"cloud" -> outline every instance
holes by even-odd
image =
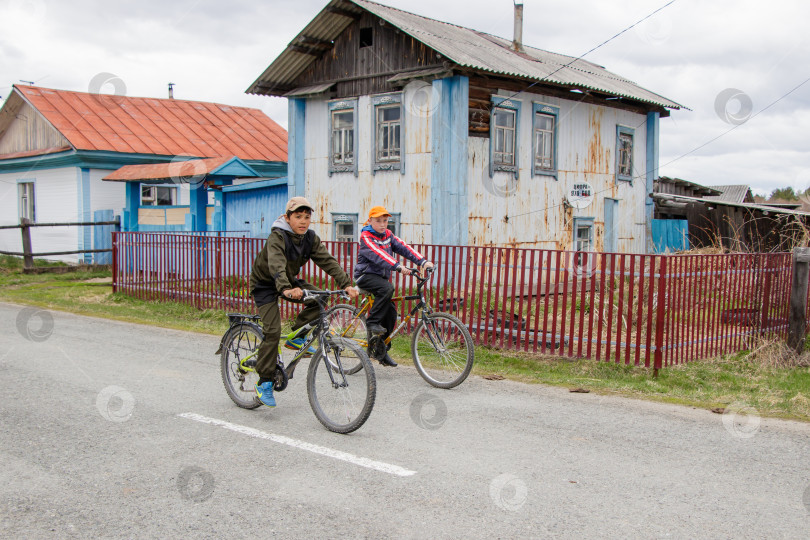
[[[128,95],[165,97],[169,81],[175,83],[175,97],[260,108],[285,128],[287,124],[287,104],[285,99],[246,95],[244,91],[326,4],[327,0],[218,1],[214,0],[146,0],[126,3],[79,0],[70,3],[51,0],[0,0],[0,18],[6,23],[0,41],[0,95],[7,96],[10,85],[26,78],[44,86],[84,91],[95,74],[108,71],[125,81]],[[750,97],[755,113],[810,76],[805,59],[810,55],[810,44],[804,27],[810,8],[801,0],[781,0],[764,6],[752,0],[720,0],[708,3],[677,1],[585,57],[655,92],[690,107],[692,111],[675,111],[661,122],[661,164],[674,159],[733,127],[716,115],[715,98],[727,88],[737,88]],[[810,82],[789,97],[695,153],[663,167],[662,174],[715,183],[750,183],[756,190],[805,181],[808,156],[801,146],[810,125]],[[524,3],[524,43],[571,56],[581,55],[663,5],[642,0],[627,0],[620,5],[599,0],[586,0],[576,3]],[[400,9],[509,38],[513,37],[513,4],[512,0],[472,3],[467,0],[377,0]]]

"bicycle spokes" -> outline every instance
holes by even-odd
[[[355,342],[348,340],[342,345],[326,344],[312,360],[308,377],[308,391],[311,405],[318,419],[330,430],[343,433],[347,433],[356,429],[366,420],[371,411],[376,393],[376,383],[372,367],[367,357]],[[354,355],[362,361],[362,368],[356,374],[350,374],[344,369],[342,355],[347,350],[353,351]]]
[[[412,352],[417,369],[424,379],[434,386],[442,388],[452,388],[466,379],[472,369],[474,354],[472,339],[463,323],[455,317],[446,313],[436,312],[429,316],[425,316],[417,327],[412,338]]]

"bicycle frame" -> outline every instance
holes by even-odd
[[[417,294],[393,297],[391,301],[395,303],[411,300],[418,300],[418,302],[394,329],[384,341],[386,345],[390,344],[393,338],[404,328],[414,315],[418,312],[422,313],[423,320],[425,313],[430,314],[433,310],[427,303],[424,297],[423,288],[429,277],[421,278],[414,274],[417,284]],[[355,319],[367,314],[373,306],[374,300],[371,296],[364,299],[360,310],[355,317]],[[366,347],[368,343],[363,340],[357,341]]]
[[[312,330],[301,348],[285,369],[282,362],[282,369],[291,377],[298,363],[307,355],[307,351],[317,338],[319,350],[324,361],[328,362],[327,342],[332,343],[329,327],[325,320],[325,297],[316,294],[311,292],[309,298],[313,299],[318,303],[320,311],[318,319],[305,325],[296,331],[296,336],[299,332]],[[253,325],[260,319],[257,315],[245,316],[238,314],[228,314],[231,321],[231,326],[228,332],[223,337],[223,341],[233,328],[237,327],[242,328],[249,319]],[[340,358],[338,357],[337,366],[342,382],[336,382],[333,369],[327,369],[332,385],[336,387],[344,387],[348,385]],[[250,371],[256,371],[244,364],[258,354],[258,350],[240,360],[242,367]],[[281,352],[282,343],[279,343],[279,355]],[[217,353],[221,351],[222,343]],[[307,298],[307,291],[304,298]]]

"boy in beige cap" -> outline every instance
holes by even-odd
[[[310,259],[333,278],[353,298],[357,298],[357,290],[351,286],[351,280],[334,257],[328,252],[315,232],[309,229],[313,206],[303,197],[292,197],[286,205],[286,214],[281,216],[274,222],[269,236],[263,248],[255,259],[250,276],[250,289],[262,321],[264,338],[258,349],[256,371],[260,378],[256,388],[257,395],[262,403],[273,408],[276,404],[273,395],[273,376],[277,365],[278,344],[281,332],[281,322],[278,304],[279,295],[290,301],[300,301],[303,295],[303,289],[314,290],[318,289],[297,277],[302,267]],[[298,315],[291,329],[296,330],[318,317],[319,311],[317,304],[304,308]],[[287,346],[300,349],[303,342],[303,335],[288,342]]]

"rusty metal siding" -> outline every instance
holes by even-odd
[[[312,226],[323,239],[331,239],[333,235],[332,213],[358,213],[360,227],[373,205],[385,205],[390,212],[401,213],[400,235],[409,242],[429,242],[431,229],[431,201],[430,194],[431,162],[430,127],[436,98],[428,85],[411,84],[405,88],[403,98],[404,125],[403,138],[403,150],[406,154],[405,173],[398,171],[373,171],[372,141],[373,107],[369,96],[361,96],[358,100],[355,134],[357,144],[358,176],[351,173],[329,173],[329,120],[326,100],[315,98],[306,100],[305,128],[304,171],[306,185],[305,194],[316,207]]]
[[[646,116],[635,112],[533,94],[524,93],[512,99],[522,100],[518,150],[520,167],[518,180],[508,173],[489,174],[489,138],[469,137],[467,144],[467,243],[471,245],[494,245],[566,250],[573,249],[573,218],[594,217],[593,244],[595,251],[604,251],[604,198],[617,199],[616,248],[619,252],[645,253],[646,222],[645,218]],[[328,174],[329,146],[328,110],[325,98],[306,100],[304,164],[306,186],[305,193],[315,205],[314,227],[324,239],[332,239],[331,213],[358,213],[361,225],[371,205],[384,204],[391,212],[401,212],[401,236],[411,242],[430,242],[432,235],[431,183],[432,175],[431,128],[439,109],[434,102],[441,97],[429,87],[411,84],[406,88],[403,98],[405,118],[404,129],[405,174],[395,171],[372,171],[372,152],[373,106],[369,96],[361,96],[358,101],[356,125],[358,176],[348,173]],[[557,140],[559,163],[557,180],[543,176],[531,177],[532,100],[560,108]],[[632,183],[615,181],[616,124],[634,127],[634,179]],[[575,183],[589,182],[594,190],[594,199],[588,208],[574,209],[564,204],[565,194]]]
[[[519,177],[516,181],[511,173],[496,173],[490,179],[488,169],[490,139],[471,137],[469,142],[468,176],[470,181],[469,196],[469,243],[473,245],[501,245],[565,250],[572,249],[573,221],[575,217],[595,217],[594,248],[600,252],[604,245],[604,197],[619,199],[617,227],[618,251],[643,253],[645,249],[646,222],[645,217],[646,115],[623,110],[523,92],[510,98],[522,102],[518,148]],[[560,109],[557,140],[558,170],[557,181],[550,177],[532,177],[532,101],[549,104]],[[633,166],[635,179],[632,183],[615,181],[616,129],[617,124],[634,128]],[[590,206],[583,209],[570,208],[563,204],[565,192],[575,184],[585,181],[592,185],[595,197]]]

